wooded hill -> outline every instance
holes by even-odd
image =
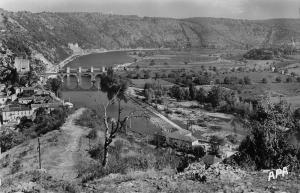
[[[121,48],[133,48],[142,47],[146,48],[167,47],[180,48],[187,47],[232,48],[247,48],[260,47],[266,45],[289,43],[293,37],[296,41],[300,39],[300,19],[290,19],[254,20],[241,20],[217,18],[193,18],[181,19],[127,16],[103,14],[99,13],[56,13],[44,12],[40,13],[22,12],[9,12],[4,10],[0,10],[0,36],[3,41],[13,37],[13,41],[22,41],[33,50],[41,53],[52,62],[57,62],[69,56],[72,52],[68,47],[68,43],[78,43],[80,47],[85,49],[96,48],[116,49]]]

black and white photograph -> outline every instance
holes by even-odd
[[[0,193],[300,193],[300,0],[0,0]]]

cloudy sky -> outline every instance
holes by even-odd
[[[49,11],[53,12],[70,11],[98,12],[118,14],[129,15],[149,16],[182,18],[189,17],[221,17],[232,18],[255,19],[278,18],[295,18],[299,17],[300,0],[0,0],[0,7],[5,9],[14,11],[25,10],[35,12]]]

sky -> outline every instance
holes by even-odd
[[[300,0],[0,0],[0,8],[1,8],[11,11],[22,11],[41,12],[45,11],[54,12],[98,12],[125,15],[151,16],[158,17],[171,17],[176,18],[199,17],[218,17],[227,18],[250,19],[286,18],[300,18],[299,14]]]

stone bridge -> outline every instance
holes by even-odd
[[[70,78],[70,76],[72,76],[76,77],[78,86],[81,86],[82,80],[82,76],[90,76],[91,78],[91,83],[93,86],[96,81],[96,77],[105,73],[106,73],[106,71],[105,67],[99,68],[94,68],[93,66],[89,68],[83,68],[81,67],[77,68],[73,68],[67,67],[66,69],[60,70],[58,71],[60,72],[52,73],[42,73],[38,74],[38,75],[44,83],[50,76],[55,76],[61,80],[63,83],[65,77]]]

